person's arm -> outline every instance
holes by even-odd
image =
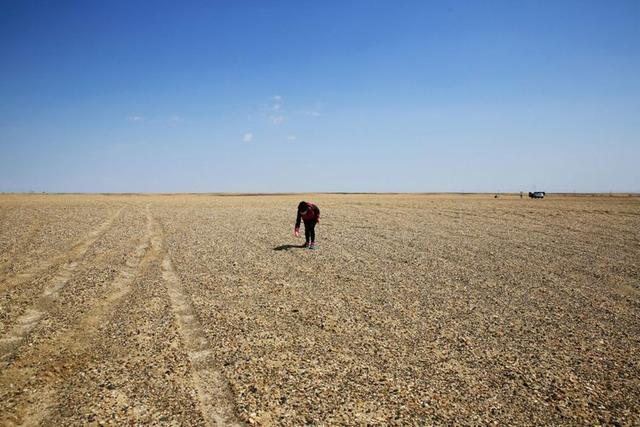
[[[301,220],[301,215],[299,211],[297,214],[297,216],[294,230],[294,234],[297,236],[299,235],[299,231]]]

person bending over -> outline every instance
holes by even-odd
[[[295,236],[299,237],[299,230],[301,221],[303,221],[305,226],[305,244],[302,246],[311,249],[315,249],[315,225],[319,222],[320,212],[319,208],[315,205],[309,202],[301,201],[298,206],[297,210],[297,214],[294,232]]]

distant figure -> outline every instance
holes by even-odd
[[[521,200],[523,197],[523,193],[521,190],[520,195]]]
[[[304,221],[305,229],[305,244],[302,246],[311,249],[315,249],[315,225],[319,222],[320,212],[319,208],[314,204],[303,201],[301,201],[298,206],[297,211],[297,216],[295,225],[294,234],[297,238],[299,235],[299,231],[301,220]]]

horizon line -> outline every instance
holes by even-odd
[[[526,192],[488,192],[444,191],[422,192],[392,192],[384,191],[380,192],[372,191],[326,191],[316,192],[312,191],[304,192],[50,192],[44,191],[40,192],[32,191],[27,192],[0,192],[0,195],[104,195],[108,196],[113,195],[149,195],[162,196],[181,195],[226,196],[268,196],[291,195],[313,194],[322,195],[492,195],[496,196],[505,195],[512,195],[516,196],[529,194]],[[640,197],[640,192],[614,191],[616,192],[568,192],[564,191],[556,192],[551,192],[545,191],[545,198],[551,195],[560,196],[595,196],[618,197]]]

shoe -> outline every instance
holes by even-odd
[[[311,242],[309,246],[309,249],[314,250],[312,249],[316,249],[315,244],[314,242]]]
[[[302,246],[303,248],[307,248],[309,246],[309,242],[305,242]]]

